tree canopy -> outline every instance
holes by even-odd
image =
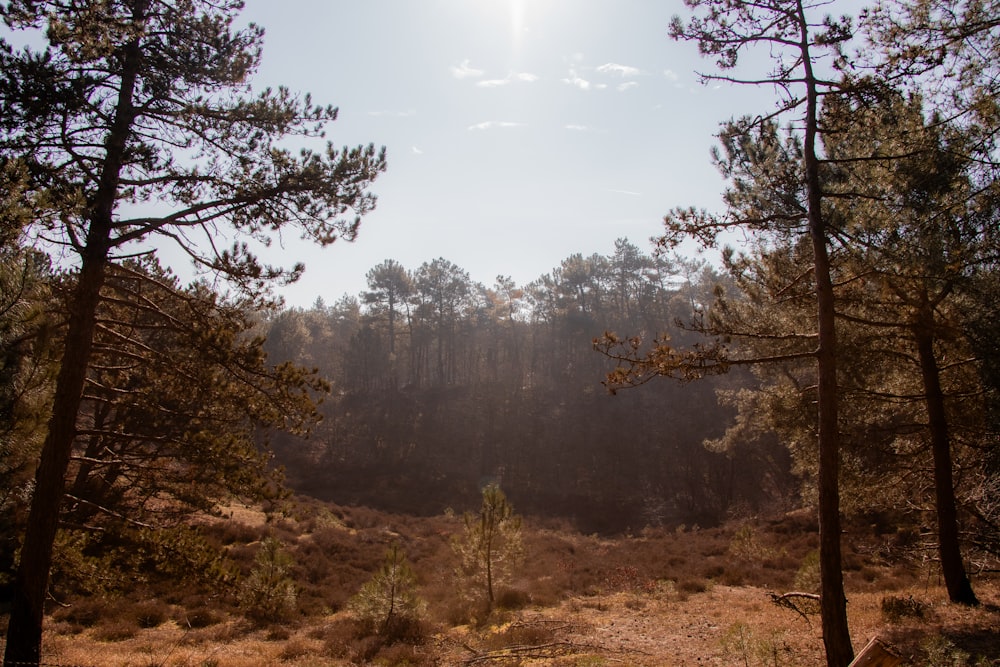
[[[259,301],[275,281],[295,280],[304,266],[271,266],[259,260],[256,250],[291,229],[323,246],[356,234],[360,218],[374,207],[375,198],[367,189],[385,166],[384,152],[369,146],[290,149],[287,140],[314,141],[338,112],[283,88],[253,92],[249,81],[260,60],[262,28],[235,23],[243,3],[236,0],[121,0],[87,4],[17,0],[3,4],[0,15],[9,29],[37,34],[44,46],[17,50],[0,42],[0,108],[0,167],[22,171],[17,207],[26,211],[29,233],[79,257],[78,273],[70,297],[66,331],[48,431],[42,450],[16,585],[5,660],[16,662],[38,661],[40,653],[42,607],[67,468],[79,427],[77,422],[100,327],[101,292],[115,264],[162,241],[176,244],[201,268],[225,279],[240,292]]]

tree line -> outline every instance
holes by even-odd
[[[733,511],[756,511],[793,504],[795,493],[787,455],[775,446],[729,453],[704,449],[703,440],[720,437],[731,409],[717,404],[715,390],[753,385],[752,376],[735,374],[708,384],[660,385],[649,393],[612,396],[600,382],[613,366],[593,350],[592,340],[607,331],[672,331],[676,339],[694,344],[697,337],[683,327],[708,303],[722,278],[705,263],[645,251],[621,238],[610,255],[570,255],[549,273],[522,287],[502,275],[489,287],[471,281],[467,272],[440,257],[411,270],[389,259],[367,272],[368,291],[327,304],[280,310],[263,323],[270,360],[292,360],[316,368],[334,389],[320,408],[325,416],[305,441],[280,435],[272,443],[294,489],[327,499],[400,511],[435,513],[473,501],[486,481],[500,482],[525,511],[571,518],[585,530],[619,531],[653,525],[715,525]]]

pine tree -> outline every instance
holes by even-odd
[[[514,512],[505,495],[497,484],[489,484],[482,490],[482,504],[478,514],[467,512],[464,516],[464,536],[453,541],[453,548],[461,559],[459,574],[468,581],[473,590],[478,589],[486,601],[488,612],[493,610],[496,600],[495,588],[500,582],[510,576],[522,559],[523,553],[520,533],[521,519]]]
[[[294,581],[291,577],[293,562],[292,558],[284,549],[279,539],[272,537],[263,540],[254,560],[254,564],[247,578],[241,582],[238,598],[241,606],[245,608],[250,616],[260,620],[273,621],[287,618],[294,610],[298,594]]]
[[[20,530],[25,526],[27,504],[32,488],[32,464],[41,446],[56,367],[53,352],[52,319],[46,311],[51,295],[48,282],[52,275],[48,257],[23,245],[15,219],[7,218],[11,226],[0,233],[0,590],[6,598],[10,595]],[[12,195],[16,189],[3,190],[10,182],[0,184],[0,190]]]
[[[283,88],[249,96],[248,82],[259,62],[263,31],[256,25],[234,28],[240,0],[113,0],[97,3],[16,0],[3,4],[0,15],[11,30],[44,31],[46,49],[16,51],[0,43],[0,102],[4,111],[0,131],[0,160],[25,163],[37,204],[31,224],[80,258],[50,422],[36,475],[35,491],[23,544],[9,626],[5,661],[31,663],[40,660],[43,605],[59,511],[97,329],[100,296],[111,266],[127,255],[150,250],[156,242],[176,242],[202,268],[229,279],[236,289],[259,298],[275,281],[294,280],[304,268],[300,263],[287,268],[264,265],[252,252],[252,243],[267,245],[274,234],[294,228],[321,245],[355,237],[361,216],[372,209],[376,200],[365,190],[385,166],[384,154],[372,146],[294,153],[276,143],[286,137],[322,136],[324,126],[336,118],[336,108],[315,106],[308,95],[300,97]],[[222,229],[238,241],[222,249],[214,240]]]
[[[961,441],[962,423],[975,430],[983,412],[975,397],[981,394],[962,311],[962,304],[971,298],[976,277],[988,269],[996,248],[996,198],[981,196],[975,183],[979,166],[967,158],[972,137],[956,124],[925,118],[921,97],[905,98],[897,91],[885,90],[866,99],[831,101],[825,118],[832,131],[826,147],[839,166],[831,179],[831,190],[849,192],[853,197],[833,200],[832,208],[843,234],[854,241],[845,247],[845,273],[861,278],[845,283],[842,319],[866,330],[870,341],[889,339],[874,344],[891,355],[910,384],[875,383],[871,394],[895,397],[896,410],[910,402],[907,396],[918,395],[921,413],[913,422],[927,424],[923,431],[931,453],[941,568],[951,601],[964,604],[978,604],[961,558],[953,453]],[[859,366],[855,375],[863,379],[873,365]]]
[[[767,1],[751,4],[722,0],[684,0],[693,15],[686,22],[679,17],[673,18],[669,32],[674,39],[696,42],[702,55],[715,56],[719,74],[702,75],[704,79],[744,84],[774,86],[780,93],[776,112],[731,122],[726,132],[738,139],[768,128],[779,116],[792,115],[801,134],[801,148],[791,170],[774,175],[787,179],[775,184],[775,192],[791,192],[799,197],[792,208],[783,207],[774,218],[765,211],[754,211],[752,216],[731,215],[715,216],[689,209],[675,211],[666,218],[667,233],[660,243],[668,247],[692,236],[711,246],[722,231],[739,227],[753,234],[794,233],[809,245],[815,302],[815,350],[817,423],[820,550],[822,581],[821,623],[828,667],[845,667],[853,659],[844,594],[840,538],[841,531],[839,486],[840,446],[834,285],[829,251],[830,225],[824,214],[821,174],[822,157],[820,115],[820,98],[840,92],[845,81],[830,79],[818,70],[821,59],[828,56],[839,66],[844,62],[841,46],[853,36],[850,18],[816,17],[824,3]],[[662,375],[679,374],[692,378],[704,374],[707,365],[712,373],[728,369],[725,346],[718,344],[687,354],[677,354],[669,344],[658,345],[659,358],[646,368],[663,368]],[[732,74],[744,54],[759,46],[770,48],[772,69],[761,77]]]
[[[405,631],[408,625],[415,621],[419,612],[420,602],[415,592],[416,578],[401,548],[394,543],[387,551],[381,567],[347,604],[365,627],[366,631],[375,633],[390,639]]]
[[[176,278],[158,266],[153,257],[110,266],[98,311],[95,344],[78,419],[78,430],[63,511],[78,526],[114,519],[148,527],[171,525],[235,496],[251,503],[274,496],[281,478],[269,465],[265,438],[269,430],[302,431],[319,418],[313,396],[326,390],[326,383],[291,363],[270,364],[263,351],[263,338],[251,335],[256,316],[245,304],[218,296],[202,283],[181,288]]]

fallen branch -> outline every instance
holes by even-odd
[[[815,615],[818,611],[818,606],[821,600],[820,595],[811,593],[793,591],[782,594],[769,593],[772,602],[778,606],[793,610],[805,619],[807,623],[811,625],[809,614]],[[813,604],[803,604],[802,600],[806,600]]]
[[[470,665],[494,661],[534,659],[547,659],[564,656],[568,653],[580,650],[590,650],[604,652],[604,648],[583,644],[576,644],[572,642],[561,641],[535,645],[516,645],[481,653],[476,651],[467,645],[463,644],[466,649],[475,654],[471,657],[464,660],[462,665]]]
[[[543,627],[546,631],[554,633],[573,628],[572,624],[559,619],[532,618],[518,620],[510,624],[508,631],[520,628],[531,628],[539,626]]]

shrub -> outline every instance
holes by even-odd
[[[111,642],[128,640],[136,636],[139,630],[139,626],[133,618],[116,618],[114,619],[107,619],[94,629],[93,633],[93,637],[98,640]]]
[[[108,613],[108,604],[103,598],[97,597],[79,599],[67,607],[57,610],[53,615],[54,620],[68,623],[79,628],[92,628]]]
[[[701,571],[703,577],[709,579],[720,579],[726,574],[727,568],[721,563],[712,561],[705,564]]]
[[[288,618],[296,606],[297,591],[295,585],[289,575],[293,560],[283,549],[280,541],[274,538],[267,538],[263,542],[255,558],[255,563],[248,577],[241,584],[238,597],[240,605],[246,609],[249,616],[256,619],[273,621]]]
[[[396,645],[398,646],[384,647],[377,651],[372,662],[375,665],[390,667],[414,667],[425,664],[431,665],[438,664],[431,659],[424,659],[416,650],[413,646],[407,645]]]
[[[247,525],[239,521],[230,520],[220,524],[214,530],[218,539],[223,545],[244,544],[258,540],[261,536],[261,529],[259,528]]]
[[[887,596],[882,598],[881,603],[881,612],[883,617],[887,622],[896,623],[905,618],[923,618],[926,611],[926,605],[910,596],[906,598],[894,596]]]
[[[720,641],[723,653],[729,660],[729,664],[740,665],[747,667],[759,665],[766,667],[779,667],[783,665],[790,664],[789,657],[790,650],[780,633],[772,633],[763,637],[758,631],[744,623],[736,623],[727,630]]]
[[[761,563],[775,555],[774,550],[761,543],[756,530],[751,524],[744,524],[734,533],[729,546],[729,553],[738,559],[755,563]]]
[[[170,614],[170,606],[159,600],[151,599],[134,604],[129,611],[139,627],[145,629],[154,628],[165,623]]]
[[[818,551],[810,551],[803,560],[796,574],[794,584],[795,590],[812,593],[818,593],[820,590],[820,560]]]
[[[222,619],[221,615],[213,609],[206,607],[197,607],[187,611],[181,624],[193,629],[197,629],[211,626],[220,623]]]
[[[314,649],[310,643],[302,639],[294,639],[285,643],[282,647],[278,654],[278,658],[282,661],[290,661],[299,659],[311,654]]]
[[[677,590],[685,594],[696,594],[706,592],[709,588],[709,584],[707,581],[700,579],[683,579],[677,583]]]
[[[513,588],[505,588],[501,588],[497,596],[496,604],[499,608],[507,610],[517,610],[527,607],[532,601],[532,596],[524,590]]]
[[[495,588],[504,578],[509,577],[522,560],[521,521],[514,513],[513,508],[507,501],[506,497],[496,484],[490,484],[483,489],[481,510],[477,516],[469,512],[464,515],[465,530],[463,539],[453,540],[453,548],[462,561],[458,573],[468,585],[468,590],[474,594],[478,590],[485,598],[488,612],[495,606]]]
[[[732,567],[727,569],[721,568],[712,572],[718,572],[709,578],[723,585],[736,587],[747,585],[748,577],[750,573],[746,568]]]
[[[368,633],[381,635],[389,639],[405,634],[417,621],[420,604],[415,592],[415,577],[401,549],[395,544],[388,549],[382,566],[348,603],[348,607]]]
[[[946,637],[936,636],[927,639],[920,645],[925,654],[927,667],[964,667],[971,664],[971,655],[958,647]]]
[[[609,591],[633,591],[640,590],[644,584],[638,568],[632,565],[620,565],[607,575],[605,579],[605,583]]]

